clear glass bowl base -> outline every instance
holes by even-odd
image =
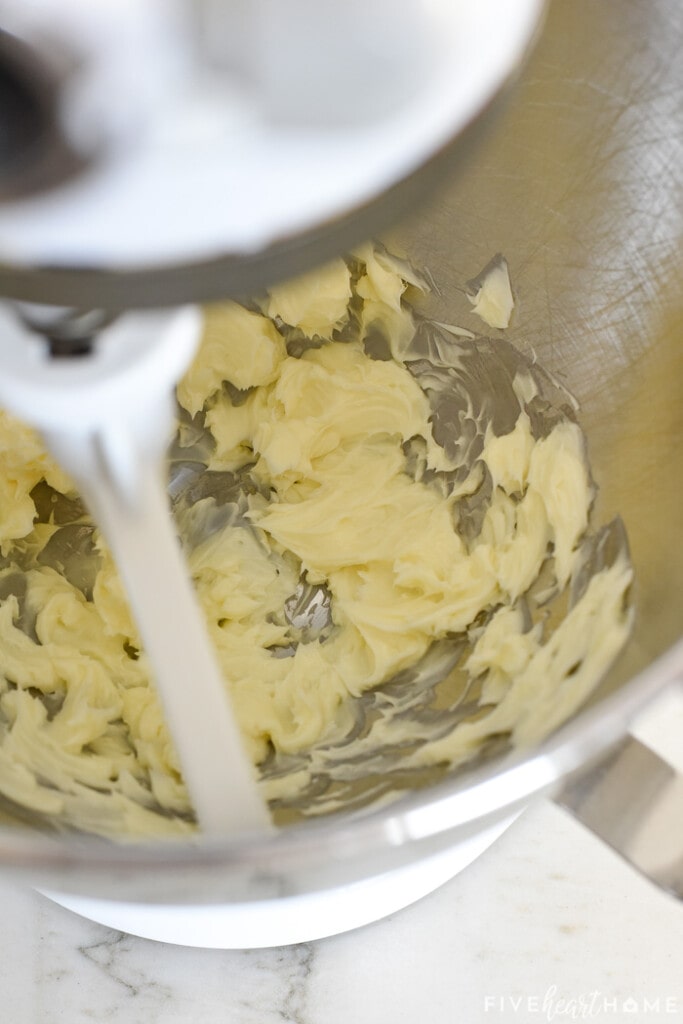
[[[440,853],[387,873],[330,890],[258,902],[211,905],[160,905],[117,902],[62,894],[51,890],[40,890],[47,898],[88,919],[125,933],[170,944],[219,949],[245,949],[287,945],[316,940],[349,931],[381,919],[412,904],[447,882],[484,852],[511,824],[516,815],[502,821]]]

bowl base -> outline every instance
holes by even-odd
[[[61,906],[90,920],[139,937],[178,945],[222,949],[243,949],[285,945],[316,940],[351,930],[381,919],[413,903],[442,885],[473,861],[499,837],[515,819],[514,815],[440,853],[384,874],[329,890],[261,901],[213,905],[160,905],[112,901],[64,894],[46,889],[38,891]]]

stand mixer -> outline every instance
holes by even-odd
[[[143,481],[161,478],[158,471],[171,425],[167,395],[190,362],[200,332],[192,314],[119,314],[111,327],[112,308],[155,302],[138,289],[129,294],[125,277],[145,278],[151,264],[171,279],[176,264],[204,260],[218,253],[257,253],[284,236],[298,235],[367,201],[418,166],[486,102],[528,42],[540,10],[536,2],[517,14],[510,40],[499,29],[480,60],[479,81],[464,90],[461,75],[447,74],[462,39],[471,33],[466,5],[381,5],[296,3],[154,3],[145,5],[3,4],[8,151],[2,184],[11,199],[0,209],[0,241],[7,293],[45,301],[39,270],[47,264],[65,282],[59,304],[75,303],[75,310],[20,306],[3,324],[5,359],[0,398],[17,415],[41,429],[53,453],[75,479],[117,555],[153,663],[166,659],[160,682],[177,746],[200,819],[209,831],[229,832],[267,820],[254,794],[235,818],[226,808],[249,788],[248,769],[239,757],[225,774],[231,791],[219,794],[213,768],[220,750],[240,747],[232,722],[223,714],[220,679],[193,618],[192,597],[180,587],[179,567],[170,609],[187,629],[173,653],[164,637],[164,616],[145,614],[155,595],[140,596],[153,563],[135,573],[140,554],[158,542],[157,569],[173,560],[173,545],[159,493],[145,505]],[[174,665],[180,682],[193,670],[207,693],[183,700],[184,686],[163,684]],[[200,270],[198,284],[164,289],[166,303],[207,297]],[[131,538],[118,528],[127,507],[133,523],[147,524],[136,556]],[[36,334],[46,337],[49,356],[36,352]],[[475,20],[480,32],[489,19],[482,10]],[[340,150],[355,152],[353,172]],[[291,275],[291,263],[283,257],[279,273]],[[200,749],[191,743],[192,734],[205,737]],[[227,272],[224,291],[236,288]],[[103,287],[91,287],[94,269]],[[96,384],[90,371],[100,362]]]
[[[167,513],[161,468],[172,424],[171,390],[192,359],[199,337],[199,317],[192,308],[129,312],[131,308],[219,298],[265,284],[334,252],[387,218],[372,215],[373,202],[413,173],[479,114],[513,71],[536,31],[542,4],[529,0],[508,17],[507,4],[493,1],[475,10],[463,3],[316,3],[305,1],[220,4],[210,0],[152,4],[18,3],[7,0],[0,6],[1,113],[6,144],[0,174],[0,290],[9,300],[2,310],[0,402],[40,431],[53,454],[76,481],[116,557],[151,663],[203,835],[228,836],[271,827],[241,747]]]
[[[170,424],[169,394],[194,354],[199,332],[196,311],[185,304],[247,295],[329,258],[379,230],[426,194],[460,153],[535,37],[541,13],[540,2],[401,4],[347,4],[213,2],[131,5],[39,2],[30,6],[5,1],[0,7],[0,101],[7,145],[0,176],[0,292],[7,300],[2,316],[0,403],[39,429],[82,490],[116,557],[153,663],[204,837],[195,852],[206,870],[203,882],[169,908],[161,878],[150,897],[148,887],[122,886],[122,902],[57,895],[60,902],[103,922],[154,937],[214,945],[253,945],[292,941],[370,921],[433,888],[491,843],[522,803],[510,800],[502,819],[484,797],[477,813],[492,815],[455,849],[444,838],[417,866],[403,849],[406,839],[435,838],[436,820],[420,810],[389,837],[390,858],[379,855],[332,890],[310,870],[305,893],[265,870],[255,844],[271,842],[271,827],[257,796],[205,645],[167,516],[159,467]],[[159,582],[180,601],[188,627],[169,658],[149,612]],[[232,749],[231,773],[239,782],[221,790],[210,775],[211,749]],[[178,678],[194,668],[206,691],[183,705],[169,665],[178,658]],[[273,834],[285,870],[299,859],[297,839]],[[526,791],[537,790],[554,772],[540,761],[528,767]],[[223,876],[225,835],[234,836],[236,873],[230,884]],[[353,858],[360,842],[350,825],[337,836],[340,855]],[[306,838],[309,864],[327,840],[322,822]],[[210,738],[203,767],[190,738],[200,730]],[[169,875],[183,870],[181,849],[165,862]],[[131,861],[152,868],[155,856],[136,848]],[[464,808],[476,793],[455,793]],[[226,902],[215,899],[216,877]],[[369,821],[368,834],[385,826]]]

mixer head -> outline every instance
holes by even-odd
[[[542,0],[417,3],[300,0],[220,3],[211,0],[135,3],[42,0],[27,7],[21,0],[1,0],[0,11],[0,128],[4,141],[0,173],[0,295],[76,308],[123,308],[166,305],[246,294],[349,248],[413,206],[467,145],[448,145],[480,116],[514,71],[535,34],[542,8]]]

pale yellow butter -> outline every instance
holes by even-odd
[[[279,365],[285,354],[284,341],[269,320],[235,303],[211,306],[205,312],[202,346],[186,375],[178,386],[177,392],[179,403],[193,415],[201,409],[206,401],[215,395],[226,381],[241,391],[270,382],[277,377]]]
[[[270,290],[260,313],[230,303],[208,309],[203,345],[177,393],[182,407],[205,424],[215,444],[208,468],[235,471],[248,465],[253,483],[243,513],[249,525],[223,527],[189,553],[189,565],[246,745],[256,764],[270,756],[306,754],[310,769],[297,768],[267,784],[269,795],[292,796],[324,756],[325,743],[343,743],[353,724],[355,699],[420,662],[435,642],[459,635],[471,639],[463,670],[470,683],[480,683],[482,713],[406,753],[405,768],[466,760],[493,735],[507,732],[521,746],[535,742],[577,710],[626,639],[630,621],[623,602],[632,572],[624,559],[595,575],[579,601],[552,635],[526,621],[521,600],[546,566],[560,590],[575,572],[593,495],[581,431],[565,420],[539,441],[524,411],[504,437],[487,430],[479,460],[464,479],[449,487],[438,476],[456,468],[432,436],[430,401],[404,363],[416,326],[404,300],[406,288],[423,284],[387,253],[366,246],[350,265],[338,260],[312,275]],[[122,838],[143,834],[185,835],[192,830],[187,793],[121,582],[104,544],[91,601],[53,570],[34,563],[54,528],[41,525],[33,532],[32,489],[42,478],[64,492],[71,487],[32,433],[0,413],[0,545],[4,553],[31,560],[21,598],[12,591],[0,604],[0,790],[12,800],[87,831]],[[301,582],[325,587],[332,621],[322,637],[300,637],[284,613]],[[411,716],[388,713],[350,745],[349,756],[413,737]],[[492,494],[476,537],[465,539],[462,498],[474,492],[487,473]],[[362,342],[379,329],[395,358],[371,359]],[[289,329],[315,336],[315,345],[300,354],[288,354]],[[329,342],[345,326],[354,292],[358,335]],[[418,444],[425,480],[409,472],[409,450]],[[514,389],[530,399],[535,382],[520,378]],[[11,564],[0,575],[11,591],[17,571]],[[216,510],[207,498],[194,522]]]
[[[329,340],[335,330],[340,329],[348,318],[348,306],[351,295],[350,271],[343,259],[337,259],[294,280],[271,286],[263,309],[271,318],[279,318],[286,324],[297,328],[310,337],[319,337]]]

